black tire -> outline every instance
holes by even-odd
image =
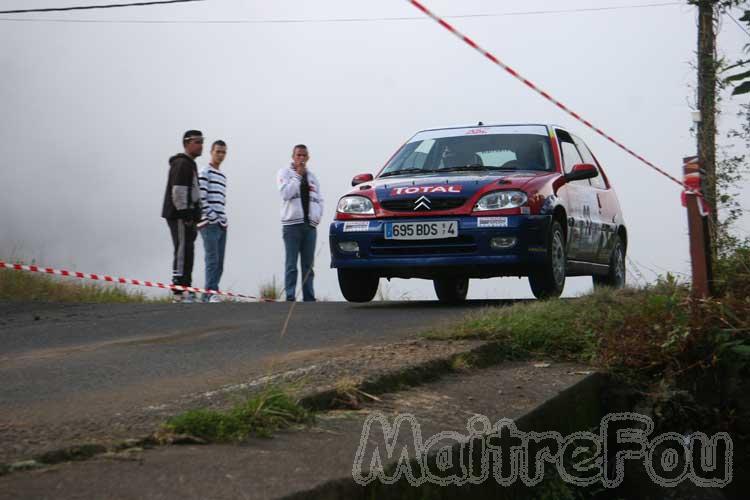
[[[608,274],[604,275],[594,275],[592,278],[595,289],[606,287],[618,289],[623,288],[626,282],[626,252],[625,247],[620,236],[617,235],[610,258]]]
[[[565,284],[567,259],[564,234],[560,222],[555,220],[551,224],[548,237],[546,255],[543,264],[539,267],[530,271],[529,276],[529,280],[530,286],[535,297],[539,299],[557,298],[562,294]]]
[[[439,301],[442,303],[456,304],[465,301],[468,292],[469,282],[469,278],[453,277],[448,278],[440,278],[434,280],[434,288]]]
[[[360,303],[372,301],[377,291],[379,283],[379,276],[366,271],[347,269],[338,269],[338,279],[341,292],[347,301]]]

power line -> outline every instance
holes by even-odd
[[[144,24],[295,24],[338,23],[380,22],[403,21],[425,21],[423,16],[404,16],[403,17],[339,18],[299,19],[245,19],[211,20],[121,20],[114,19],[106,20],[84,19],[46,19],[24,18],[17,19],[7,18],[0,18],[0,21],[27,22],[74,23]],[[667,2],[632,5],[550,10],[524,11],[497,13],[455,15],[446,17],[454,19],[488,18],[561,14],[567,14],[624,10],[662,7],[683,5],[683,2]],[[202,0],[180,0],[184,1],[204,1]]]
[[[13,14],[30,13],[55,12],[101,9],[117,8],[139,6],[147,6],[169,4],[195,2],[201,2],[206,0],[163,0],[159,1],[151,1],[136,3],[106,4],[101,5],[79,6],[45,8],[31,9],[23,9],[0,11],[0,14]]]
[[[741,29],[744,33],[750,37],[750,32],[733,16],[728,11],[724,13]]]

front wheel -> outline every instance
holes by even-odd
[[[338,269],[338,279],[341,291],[346,300],[350,302],[368,302],[373,299],[377,291],[379,283],[379,276],[366,271],[347,269]]]
[[[530,286],[535,297],[539,299],[557,298],[561,295],[565,285],[567,260],[565,246],[565,239],[561,224],[557,221],[553,221],[550,228],[545,258],[543,264],[538,268],[532,270],[529,274],[529,280]]]
[[[468,292],[469,280],[468,278],[462,278],[439,278],[434,280],[434,288],[439,301],[443,303],[451,303],[453,304],[465,301]]]
[[[595,288],[609,287],[619,289],[625,287],[626,277],[625,248],[619,235],[616,237],[612,252],[610,256],[610,261],[607,275],[593,275],[593,283]]]

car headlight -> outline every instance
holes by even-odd
[[[374,215],[374,208],[370,199],[362,196],[346,196],[341,198],[337,207],[337,211],[341,213],[365,215]]]
[[[506,209],[517,208],[523,206],[527,201],[527,194],[521,191],[495,191],[484,196],[477,202],[474,208],[475,211],[488,211]]]

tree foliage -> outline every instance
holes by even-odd
[[[729,132],[727,138],[730,142],[719,148],[716,173],[717,206],[722,215],[715,232],[715,243],[719,256],[735,252],[739,248],[747,248],[750,243],[748,238],[738,237],[733,230],[735,225],[744,216],[744,210],[739,201],[739,187],[748,171],[748,164],[750,157],[750,104],[744,102],[737,114],[739,125]],[[743,57],[730,64],[724,59],[717,60],[717,69],[721,74],[728,75],[718,80],[719,90],[732,88],[732,97],[750,93],[750,42],[742,47]],[[750,28],[750,0],[695,0],[688,3],[695,4],[708,1],[714,3],[718,12],[732,15],[727,11],[732,8],[741,8],[744,14],[738,20]]]
[[[723,69],[724,73],[733,70],[742,69],[738,72],[730,75],[724,78],[724,83],[733,86],[732,95],[742,95],[750,93],[750,69],[746,69],[750,66],[750,59],[741,59]],[[750,28],[750,7],[748,0],[728,0],[724,2],[720,2],[719,8],[723,10],[735,7],[739,7],[743,8],[743,13],[738,22],[743,23]],[[743,52],[750,53],[750,42],[743,47]]]

